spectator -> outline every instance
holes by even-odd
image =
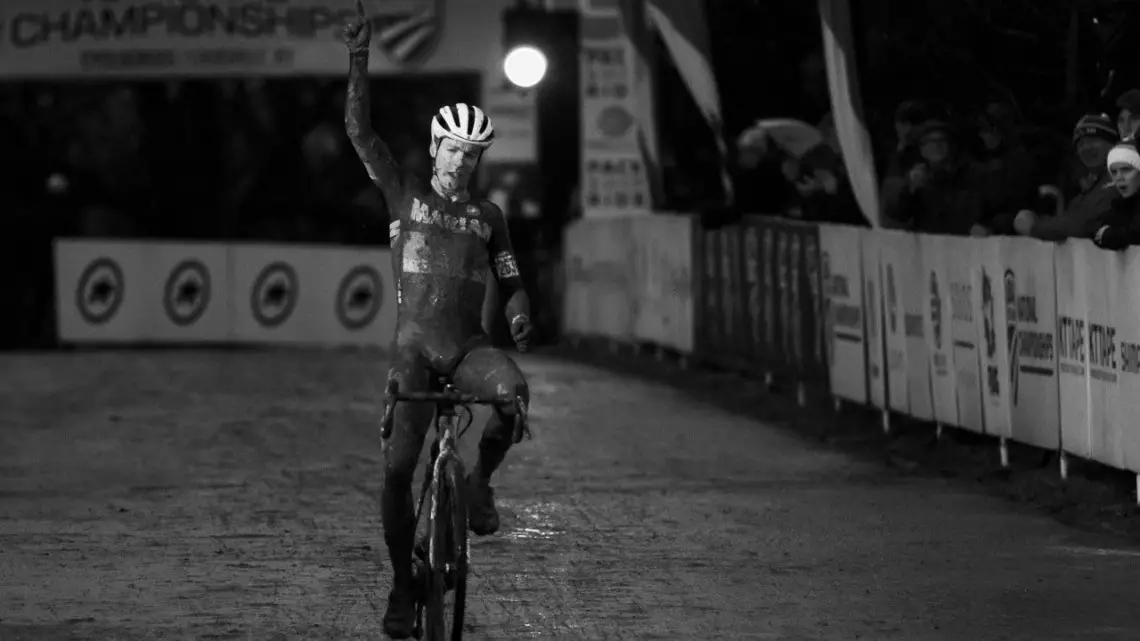
[[[1015,213],[1035,202],[1038,190],[1034,183],[1035,167],[1034,160],[1021,140],[1019,125],[1013,110],[1003,103],[990,103],[979,120],[979,135],[983,144],[980,168],[984,195],[993,216],[971,231],[976,235],[987,235],[991,233],[1009,234],[1014,232],[1013,225]]]
[[[823,142],[811,149],[799,160],[793,182],[801,198],[801,217],[807,221],[853,224],[865,224],[848,181],[833,116],[829,113],[819,123],[818,128],[823,137]]]
[[[894,118],[895,144],[887,160],[881,192],[885,201],[894,199],[905,190],[907,183],[906,171],[917,159],[917,152],[914,148],[914,134],[919,126],[928,120],[929,109],[921,103],[912,100],[901,103],[896,110]]]
[[[1140,125],[1140,89],[1133,88],[1122,94],[1115,103],[1118,108],[1117,127],[1121,139],[1134,138]]]
[[[907,168],[905,182],[902,188],[884,196],[884,226],[904,228],[922,232],[964,235],[968,233],[980,219],[984,218],[985,210],[979,166],[969,160],[956,145],[948,124],[940,120],[932,120],[921,126],[915,135],[919,157]]]
[[[1095,243],[1102,248],[1110,250],[1123,250],[1134,244],[1140,244],[1140,199],[1140,157],[1134,141],[1128,140],[1117,145],[1108,153],[1106,163],[1113,185],[1120,196],[1112,201],[1111,211],[1103,220],[1093,236]]]
[[[1089,114],[1081,118],[1073,132],[1074,148],[1081,167],[1081,175],[1074,181],[1076,185],[1063,213],[1057,217],[1041,217],[1033,210],[1023,210],[1019,212],[1014,222],[1016,233],[1046,240],[1062,241],[1068,238],[1092,238],[1102,219],[1111,212],[1111,202],[1117,197],[1117,193],[1107,181],[1107,155],[1118,140],[1118,134],[1107,114]]]

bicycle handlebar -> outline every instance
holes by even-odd
[[[513,443],[519,443],[525,433],[529,438],[530,434],[527,423],[526,406],[524,399],[524,386],[520,384],[517,388],[513,397],[506,395],[482,396],[457,392],[414,392],[400,393],[397,381],[389,381],[385,396],[385,407],[381,427],[381,434],[384,441],[390,436],[394,421],[394,410],[397,402],[420,402],[447,403],[457,405],[486,405],[505,408],[513,407],[515,411],[513,437]]]

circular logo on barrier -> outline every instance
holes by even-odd
[[[335,303],[335,313],[340,323],[347,329],[355,331],[365,328],[375,319],[381,307],[383,296],[382,282],[378,270],[368,265],[360,265],[350,270],[341,280],[337,291]]]
[[[75,295],[76,308],[81,317],[90,325],[102,325],[111,320],[119,309],[123,301],[125,284],[124,274],[118,263],[111,258],[101,257],[94,260],[83,270],[78,281]]]
[[[256,277],[251,290],[251,310],[253,317],[258,324],[266,328],[274,328],[284,323],[290,317],[296,306],[299,292],[296,270],[290,265],[281,261],[268,264]]]
[[[188,259],[179,263],[172,269],[165,282],[163,304],[166,315],[173,324],[182,327],[193,325],[204,313],[209,305],[211,293],[211,283],[209,271],[203,263],[196,259]]]

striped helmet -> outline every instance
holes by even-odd
[[[485,148],[492,146],[494,135],[494,129],[488,117],[480,108],[462,103],[442,107],[433,117],[431,125],[431,133],[434,142],[446,136],[457,141],[476,145]]]

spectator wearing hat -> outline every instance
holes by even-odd
[[[914,100],[909,100],[901,103],[895,111],[893,123],[895,136],[895,143],[887,158],[880,192],[884,195],[884,200],[892,199],[906,187],[907,180],[906,172],[918,155],[914,147],[914,134],[921,125],[929,119],[927,106]]]
[[[976,222],[986,217],[987,211],[980,167],[965,156],[955,143],[951,129],[944,120],[931,120],[921,126],[915,135],[918,158],[907,169],[904,188],[893,193],[884,194],[884,226],[909,229],[920,232],[967,235]]]
[[[1114,146],[1107,156],[1106,164],[1114,189],[1120,196],[1112,201],[1111,211],[1101,222],[1093,236],[1094,242],[1102,248],[1110,250],[1123,250],[1132,245],[1140,244],[1140,177],[1140,157],[1135,142],[1131,139]]]
[[[1038,214],[1048,208],[1041,205],[1019,212],[1014,222],[1015,229],[1018,234],[1031,236],[1045,240],[1062,241],[1068,238],[1092,238],[1102,221],[1112,210],[1112,201],[1119,196],[1108,179],[1107,156],[1119,139],[1117,130],[1108,114],[1087,114],[1081,118],[1074,129],[1073,140],[1075,154],[1079,167],[1075,180],[1070,180],[1068,204],[1059,216],[1045,217]]]
[[[1121,139],[1134,138],[1140,125],[1140,89],[1133,88],[1121,94],[1115,103],[1118,109],[1117,124],[1118,132]]]

